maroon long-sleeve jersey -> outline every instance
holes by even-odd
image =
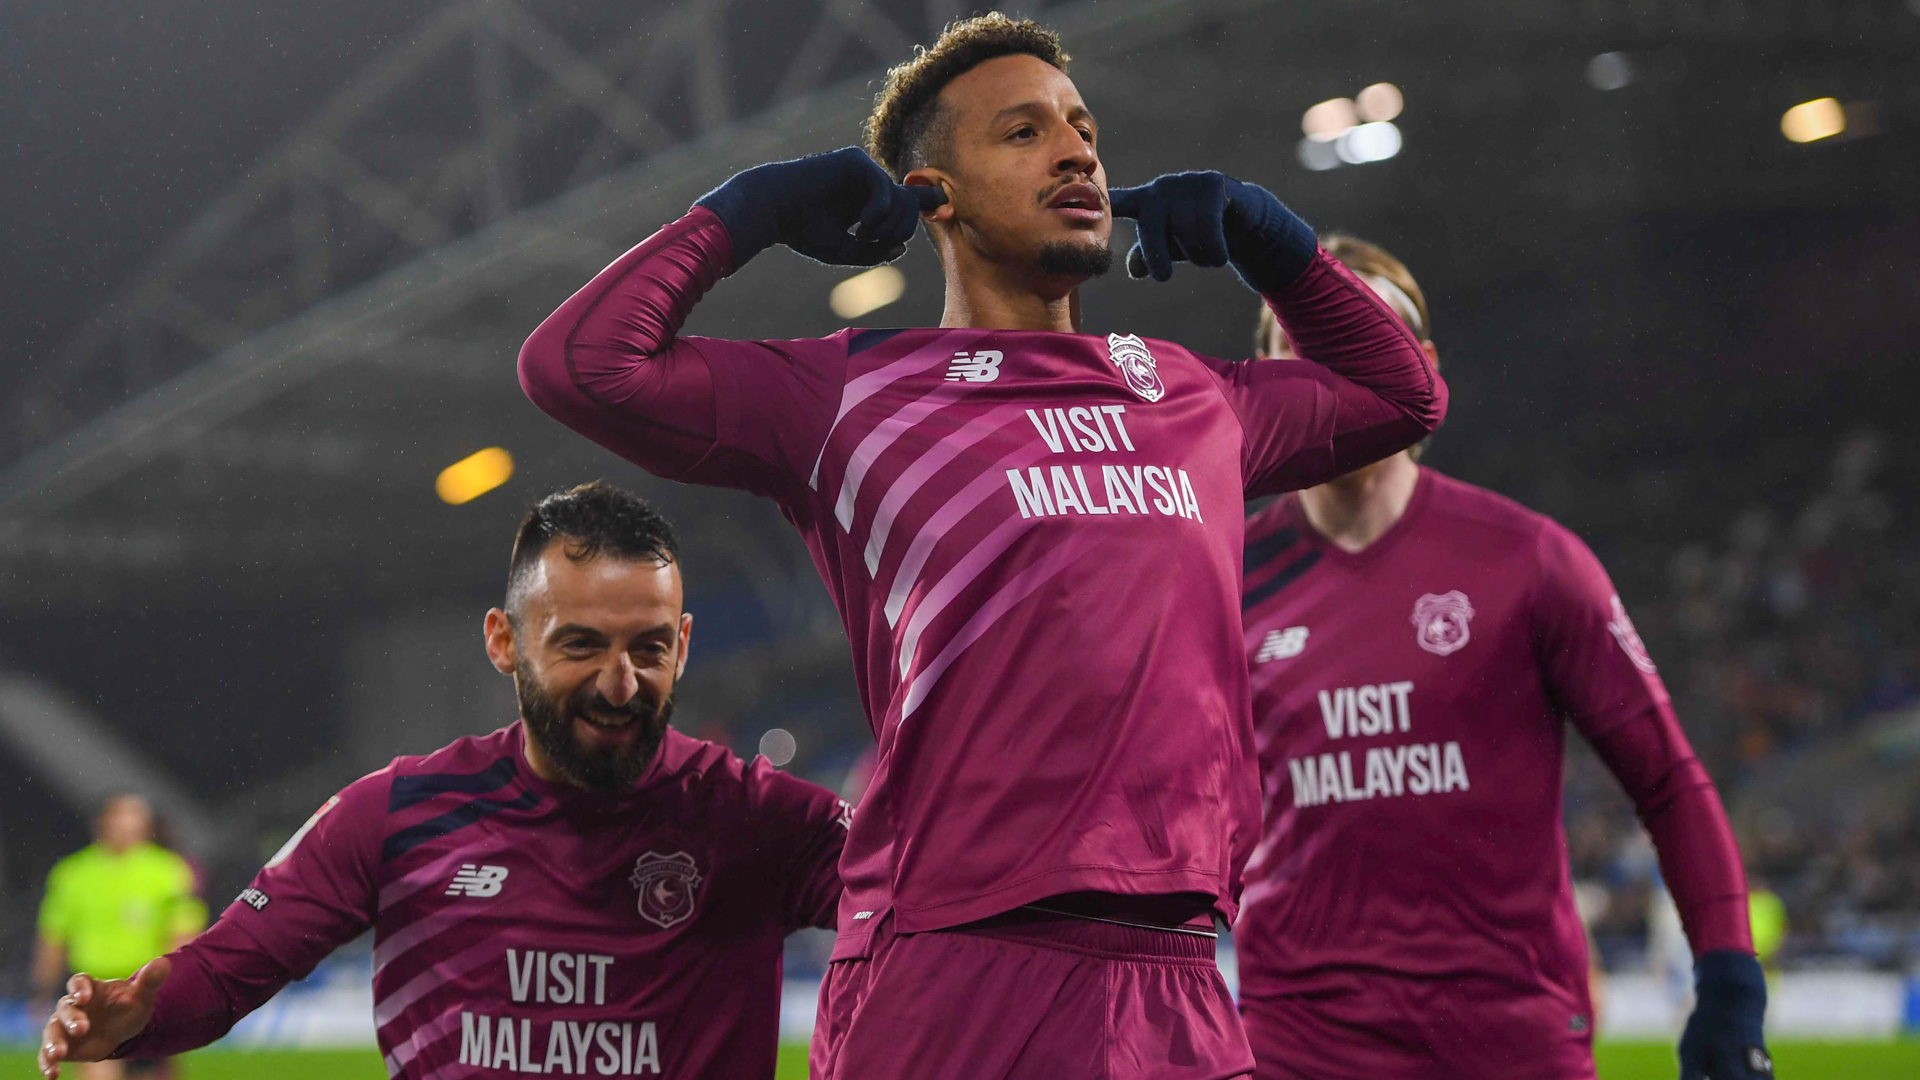
[[[1750,948],[1744,873],[1719,798],[1681,730],[1654,665],[1598,559],[1565,527],[1492,493],[1423,468],[1403,518],[1358,555],[1327,542],[1303,519],[1297,497],[1281,499],[1248,522],[1245,641],[1265,798],[1265,831],[1248,869],[1246,902],[1235,931],[1249,1031],[1262,1055],[1309,1076],[1570,1077],[1591,1074],[1587,949],[1571,891],[1561,814],[1564,732],[1570,720],[1619,779],[1653,837],[1695,951]]]
[[[1309,362],[1225,362],[1142,336],[968,329],[847,330],[819,340],[733,341],[677,335],[694,302],[733,266],[725,226],[703,208],[664,228],[602,272],[535,331],[520,355],[521,383],[535,404],[575,430],[660,476],[770,495],[802,534],[851,636],[860,690],[878,746],[878,768],[853,823],[844,860],[840,956],[855,955],[889,911],[904,932],[968,923],[1047,896],[1071,892],[1203,894],[1230,918],[1260,809],[1238,617],[1243,498],[1317,482],[1406,446],[1435,427],[1446,391],[1414,340],[1376,296],[1323,253],[1286,293],[1268,298]]]
[[[489,735],[462,739],[429,756],[402,758],[340,791],[280,851],[207,933],[176,952],[153,1021],[118,1056],[160,1056],[207,1044],[343,943],[373,929],[375,1029],[391,1078],[649,1075],[726,1080],[774,1075],[783,941],[793,929],[832,925],[839,894],[836,866],[850,809],[827,790],[670,729],[642,780],[622,795],[597,795],[537,778],[523,759],[524,728],[517,722]]]

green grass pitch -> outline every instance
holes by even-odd
[[[251,1051],[215,1049],[188,1056],[176,1073],[181,1080],[253,1080],[263,1076],[276,1080],[384,1080],[385,1070],[374,1051]],[[1920,1076],[1920,1039],[1892,1041],[1781,1041],[1772,1046],[1781,1080],[1874,1080]],[[1676,1080],[1677,1070],[1671,1044],[1655,1042],[1604,1042],[1596,1052],[1602,1080]],[[38,1075],[31,1053],[0,1053],[0,1080],[27,1080]],[[795,1044],[782,1047],[777,1080],[806,1080],[806,1046]]]

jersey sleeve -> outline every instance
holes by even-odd
[[[544,412],[580,434],[660,477],[766,494],[795,509],[839,398],[833,392],[846,359],[843,338],[784,341],[735,341],[678,334],[696,302],[732,269],[732,246],[724,228],[712,212],[699,207],[627,252],[561,305],[528,339],[519,356],[519,376],[524,393]]]
[[[360,779],[326,802],[280,849],[210,929],[171,954],[175,972],[160,989],[154,1016],[146,1029],[115,1052],[120,1057],[170,1056],[215,1040],[286,985],[308,975],[323,957],[371,927],[377,908],[379,854],[392,778],[391,768]]]
[[[838,865],[851,820],[852,806],[826,789],[780,771],[763,758],[757,758],[748,768],[747,781],[754,800],[755,846],[770,863],[776,921],[787,931],[809,927],[834,928],[841,889]]]
[[[1531,609],[1539,658],[1555,704],[1579,729],[1628,794],[1657,849],[1662,872],[1673,895],[1694,953],[1717,949],[1752,950],[1743,865],[1718,793],[1682,730],[1656,668],[1600,562],[1577,537],[1550,523],[1539,536],[1538,575]]]
[[[1322,249],[1299,279],[1266,299],[1301,359],[1212,361],[1244,429],[1243,471],[1248,498],[1317,485],[1415,444],[1438,427],[1446,413],[1447,388],[1416,338],[1380,298]]]

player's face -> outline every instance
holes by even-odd
[[[522,715],[533,743],[561,778],[588,789],[618,791],[634,782],[653,758],[671,716],[674,686],[685,665],[693,618],[684,612],[678,565],[600,556],[584,562],[573,562],[556,543],[547,550],[525,591],[516,626],[497,610],[488,616],[488,648],[496,666],[514,675]]]
[[[1038,267],[1043,273],[1082,280],[1106,269],[1112,223],[1105,172],[1097,152],[1097,125],[1069,77],[1035,56],[1015,55],[991,59],[956,78],[942,90],[941,101],[951,119],[951,144],[942,167],[915,171],[923,179],[946,184],[951,202],[931,214],[935,221],[948,222],[958,233],[958,239],[991,262]]]

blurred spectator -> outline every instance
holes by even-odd
[[[34,969],[35,990],[46,1000],[59,994],[66,976],[75,970],[110,979],[129,977],[145,963],[185,942],[207,926],[207,908],[195,893],[195,875],[185,858],[154,843],[155,821],[151,807],[141,796],[125,794],[109,798],[95,822],[95,843],[61,860],[52,870],[40,910]],[[155,1061],[107,1061],[80,1066],[85,1080],[166,1075],[166,1063]]]
[[[1831,442],[1824,472],[1778,486],[1720,527],[1724,540],[1671,542],[1664,581],[1645,570],[1660,563],[1657,544],[1634,547],[1635,560],[1617,576],[1665,676],[1691,740],[1731,804],[1754,801],[1763,809],[1743,818],[1741,842],[1753,878],[1756,943],[1771,928],[1763,958],[1861,962],[1893,969],[1920,962],[1920,802],[1909,793],[1877,801],[1862,789],[1869,777],[1840,774],[1824,785],[1795,784],[1796,808],[1770,794],[1768,772],[1858,739],[1871,723],[1920,703],[1920,509],[1912,443],[1868,429]],[[1569,768],[1567,834],[1575,877],[1604,891],[1592,926],[1611,967],[1648,964],[1647,898],[1655,884],[1639,827],[1585,748],[1576,751]],[[1711,536],[1712,522],[1659,521],[1657,529],[1695,528]],[[1677,478],[1683,490],[1712,482],[1704,472]]]

